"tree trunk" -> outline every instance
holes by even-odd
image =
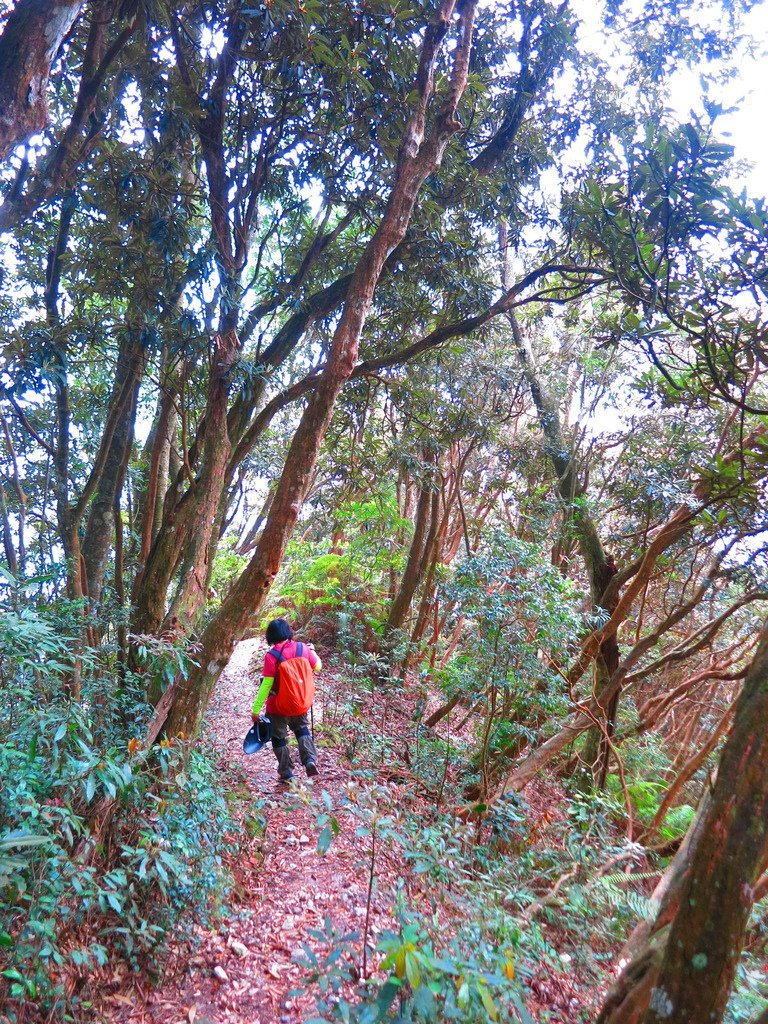
[[[118,652],[118,668],[121,678],[124,679],[127,667],[128,649],[128,633],[125,616],[125,603],[126,593],[124,579],[124,542],[122,513],[120,505],[120,496],[116,495],[113,508],[115,547],[114,552],[114,583],[115,597],[118,608],[117,640]]]
[[[276,482],[272,481],[269,485],[264,502],[260,511],[245,537],[241,542],[237,550],[239,555],[245,555],[252,551],[256,545],[262,528],[270,511],[274,498]]]
[[[693,1021],[717,1024],[722,1020],[741,951],[754,898],[754,890],[768,860],[768,620],[736,706],[734,724],[723,751],[715,784],[696,825],[696,842],[690,847],[688,868],[682,873],[676,900],[676,912],[669,926],[661,911],[648,942],[632,963],[612,993],[600,1016],[598,1024],[688,1024]],[[656,954],[648,955],[655,941]]]
[[[629,616],[634,602],[653,574],[658,557],[683,538],[703,507],[718,508],[718,501],[711,498],[715,482],[710,476],[699,480],[692,488],[698,507],[687,502],[677,507],[665,522],[651,532],[644,553],[623,570],[608,584],[606,600],[613,607],[613,593],[625,586],[608,622],[583,639],[580,653],[566,675],[566,682],[573,688],[596,656],[604,639],[616,633],[620,624]],[[502,787],[520,791],[557,755],[593,725],[594,718],[612,697],[614,688],[620,688],[632,668],[658,637],[658,631],[639,642],[614,673],[607,688],[600,696],[600,703],[594,698],[587,704],[586,713],[579,708],[569,718],[559,732],[534,751],[511,772]],[[729,463],[736,461],[755,447],[755,442],[764,435],[764,428],[760,426],[748,436],[722,461]],[[679,622],[691,607],[687,603],[669,617],[668,622]],[[733,490],[725,490],[721,500],[734,498]]]
[[[36,132],[42,131],[48,123],[48,108],[45,94],[51,65],[63,40],[69,32],[83,5],[83,0],[20,0],[9,16],[0,40],[0,160],[4,160],[15,146]]]
[[[19,563],[13,541],[13,533],[10,524],[5,496],[4,486],[2,481],[0,481],[0,514],[2,518],[3,545],[6,560],[9,570],[14,576],[18,574],[19,568]]]
[[[448,509],[441,518],[440,507],[441,493],[436,488],[433,495],[430,513],[430,525],[424,549],[420,571],[420,577],[424,579],[424,586],[416,615],[416,620],[410,639],[413,646],[419,644],[425,632],[430,613],[433,609],[433,582],[448,523]]]
[[[435,485],[433,477],[434,459],[426,451],[424,455],[428,470],[422,482],[415,514],[414,531],[406,564],[395,599],[392,603],[383,631],[382,644],[387,647],[394,633],[402,628],[404,624],[421,578],[421,572],[431,521]]]
[[[167,626],[179,622],[184,629],[192,629],[205,602],[211,569],[210,558],[212,541],[217,540],[215,529],[224,495],[228,464],[231,447],[227,424],[227,401],[230,373],[239,352],[239,341],[233,324],[225,323],[217,340],[216,351],[211,372],[214,377],[206,407],[205,438],[201,472],[192,489],[192,500],[187,509],[186,541],[181,552],[180,583],[165,620]]]
[[[531,349],[521,331],[513,313],[509,317],[520,362],[536,408],[540,426],[545,438],[545,447],[557,476],[558,491],[576,535],[589,580],[593,606],[612,614],[618,601],[618,590],[614,588],[608,598],[608,585],[617,572],[613,559],[605,550],[594,522],[585,503],[573,501],[583,493],[577,482],[575,461],[564,438],[557,406],[539,378]],[[592,771],[594,781],[600,790],[605,786],[610,757],[610,740],[615,728],[620,689],[614,686],[609,696],[602,697],[618,668],[620,659],[616,634],[615,630],[602,638],[596,656],[596,709],[603,726],[593,726],[585,751],[583,760]],[[505,287],[509,286],[505,273]]]
[[[147,357],[147,348],[135,339],[121,342],[116,368],[110,408],[116,415],[116,422],[104,468],[89,510],[83,546],[88,595],[94,607],[99,602],[114,529],[114,507],[122,490],[133,441],[139,386],[144,374]]]

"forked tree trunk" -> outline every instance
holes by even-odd
[[[383,630],[382,643],[387,647],[394,633],[402,628],[404,624],[421,578],[420,574],[431,521],[433,503],[432,498],[435,486],[433,478],[434,460],[428,460],[428,453],[424,453],[431,470],[422,482],[415,514],[414,530],[405,567],[397,592],[393,601]]]
[[[717,1024],[722,1020],[743,945],[756,885],[768,862],[768,620],[736,706],[734,724],[724,748],[713,789],[693,826],[697,838],[688,849],[685,870],[678,872],[676,889],[668,895],[649,937],[612,990],[597,1024]],[[676,909],[670,923],[670,908]]]
[[[165,620],[167,625],[179,623],[186,629],[192,627],[205,603],[211,570],[210,555],[217,539],[216,530],[224,490],[231,447],[227,425],[229,377],[239,352],[239,341],[234,327],[226,324],[216,341],[217,356],[211,371],[215,378],[210,389],[206,410],[205,440],[201,471],[191,490],[192,499],[187,514],[188,530],[181,554],[180,583]]]
[[[514,314],[509,315],[519,359],[536,408],[547,451],[556,474],[558,491],[575,534],[588,576],[593,606],[612,614],[618,601],[618,589],[607,590],[616,572],[615,564],[606,551],[593,519],[584,503],[575,504],[575,498],[582,496],[577,480],[575,461],[564,438],[557,405],[540,380],[530,347],[521,332]],[[603,636],[596,654],[596,712],[602,724],[592,728],[584,753],[584,761],[592,771],[594,780],[599,790],[605,786],[610,757],[610,740],[615,729],[620,691],[620,686],[614,686],[609,696],[604,696],[619,666],[620,659],[616,630]]]
[[[385,644],[393,633],[403,627],[420,580],[420,569],[425,547],[427,530],[430,521],[431,499],[431,486],[425,482],[421,488],[415,516],[414,531],[408,551],[408,557],[388,614],[383,633]]]

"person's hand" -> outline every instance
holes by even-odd
[[[263,721],[263,716],[259,713],[252,713],[252,720],[254,725],[258,725],[260,721]]]

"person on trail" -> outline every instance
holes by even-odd
[[[293,731],[298,743],[301,762],[308,777],[317,777],[316,750],[307,719],[307,712],[311,706],[314,695],[313,673],[321,669],[321,662],[312,645],[294,641],[292,629],[285,619],[274,619],[267,625],[266,639],[271,648],[265,656],[261,683],[252,707],[253,723],[263,720],[262,707],[271,724],[273,750],[278,762],[278,774],[281,782],[288,783],[293,777],[293,763],[288,744],[288,730]]]

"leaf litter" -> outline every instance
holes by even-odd
[[[204,739],[213,747],[239,834],[234,838],[237,851],[228,864],[234,882],[225,913],[212,928],[196,922],[167,947],[162,977],[151,988],[139,976],[121,972],[104,990],[100,1014],[114,1024],[295,1024],[316,1015],[313,995],[303,987],[305,946],[319,959],[331,950],[332,940],[325,938],[329,921],[338,934],[358,934],[358,968],[362,960],[362,933],[366,916],[368,870],[363,861],[365,850],[355,821],[340,812],[329,846],[316,819],[320,811],[340,808],[351,784],[350,751],[338,729],[323,729],[323,705],[342,684],[327,665],[319,676],[315,710],[320,776],[305,780],[294,741],[291,737],[295,777],[289,788],[278,784],[275,759],[269,746],[251,757],[242,752],[242,740],[250,725],[250,708],[258,682],[250,663],[265,648],[261,640],[241,641],[219,680],[206,717]],[[422,880],[415,877],[396,847],[381,849],[376,868],[376,884],[368,921],[368,965],[381,961],[371,951],[381,933],[396,926],[393,910],[398,878],[409,878],[409,895],[418,902]],[[547,1012],[551,1024],[567,1024],[589,999],[572,972],[560,974],[544,971],[528,983],[530,1013]],[[382,761],[376,774],[393,799],[418,807],[419,795],[408,770]],[[558,787],[538,779],[528,793],[534,820],[546,822],[562,816],[563,796]],[[389,708],[388,730],[394,735],[405,727],[412,708]],[[366,712],[376,717],[376,696],[371,694]],[[425,905],[435,897],[422,891]]]

